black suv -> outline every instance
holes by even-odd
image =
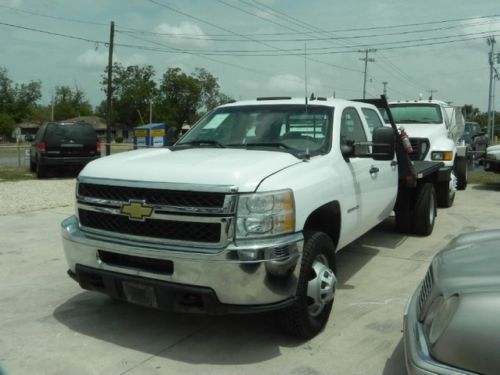
[[[42,125],[38,131],[34,142],[31,147],[30,158],[30,170],[36,173],[38,178],[46,176],[48,170],[59,170],[65,167],[74,167],[81,168],[91,161],[100,158],[100,144],[95,129],[89,124],[85,122],[66,123],[58,122],[49,122]]]

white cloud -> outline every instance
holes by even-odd
[[[467,20],[461,22],[464,32],[468,34],[470,33],[493,32],[497,31],[498,27],[498,21],[499,20],[495,19],[474,18]]]
[[[167,23],[163,23],[154,28],[154,32],[164,34],[169,34],[164,36],[165,39],[172,43],[177,44],[187,45],[204,46],[210,43],[202,30],[198,25],[188,22],[182,22],[179,26],[171,25]]]
[[[76,60],[77,64],[89,70],[100,70],[102,71],[107,64],[108,59],[108,55],[107,51],[100,52],[97,50],[92,49],[88,49],[84,52],[78,56]]]
[[[134,54],[124,59],[123,63],[125,66],[136,65],[143,65],[147,64],[147,60],[145,56],[138,54]]]
[[[277,94],[285,94],[289,95],[302,97],[305,93],[305,80],[302,78],[292,74],[282,74],[271,77],[267,85],[267,89],[272,91]],[[308,95],[314,93],[318,96],[322,96],[326,94],[320,80],[316,78],[309,78],[307,82],[307,89]]]

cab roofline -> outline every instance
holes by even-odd
[[[252,100],[246,100],[238,101],[222,105],[218,108],[223,108],[241,106],[249,106],[256,105],[254,106],[271,105],[305,105],[306,103],[305,98],[277,97],[262,97]],[[328,106],[333,107],[337,104],[349,102],[352,102],[344,99],[318,97],[312,100],[307,98],[307,104],[312,106],[317,105]]]

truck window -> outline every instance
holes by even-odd
[[[362,111],[366,121],[371,133],[372,133],[375,128],[383,126],[383,125],[377,113],[373,109],[367,108],[362,108]]]
[[[443,124],[443,118],[440,105],[430,103],[426,104],[418,103],[404,103],[400,104],[391,104],[390,107],[395,123],[399,124],[410,123],[435,124]]]
[[[344,109],[341,119],[340,137],[340,141],[341,145],[346,145],[350,143],[357,142],[367,142],[367,137],[360,118],[355,108],[351,107]],[[360,153],[368,153],[369,151],[368,146],[362,146],[355,149]]]
[[[322,106],[282,105],[277,106],[265,105],[255,105],[246,107],[224,107],[220,108],[210,115],[200,120],[186,136],[179,141],[176,146],[194,145],[205,142],[205,146],[212,144],[227,147],[243,147],[255,149],[264,147],[268,149],[272,148],[282,152],[286,150],[295,154],[307,154],[311,155],[327,153],[331,147],[331,133],[333,113],[333,108],[326,106]]]

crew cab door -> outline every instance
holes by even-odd
[[[347,172],[343,183],[345,189],[350,189],[348,194],[347,205],[342,211],[344,221],[346,225],[343,229],[344,238],[349,242],[358,237],[375,226],[389,215],[392,210],[395,201],[397,186],[397,165],[387,161],[376,161],[371,158],[352,156],[344,160]],[[347,107],[342,111],[340,129],[340,147],[355,142],[371,142],[371,134],[366,121],[362,119],[365,115],[353,107]],[[357,152],[363,154],[369,154],[370,150],[369,146],[357,147]]]
[[[370,197],[366,208],[368,209],[367,215],[371,221],[373,227],[390,215],[394,207],[397,194],[398,180],[398,172],[397,163],[395,159],[391,161],[384,161],[369,159],[372,171],[377,171],[370,175],[370,179],[369,190],[366,195]],[[367,107],[361,107],[363,121],[369,130],[369,140],[375,128],[384,126],[383,121],[378,111]]]

